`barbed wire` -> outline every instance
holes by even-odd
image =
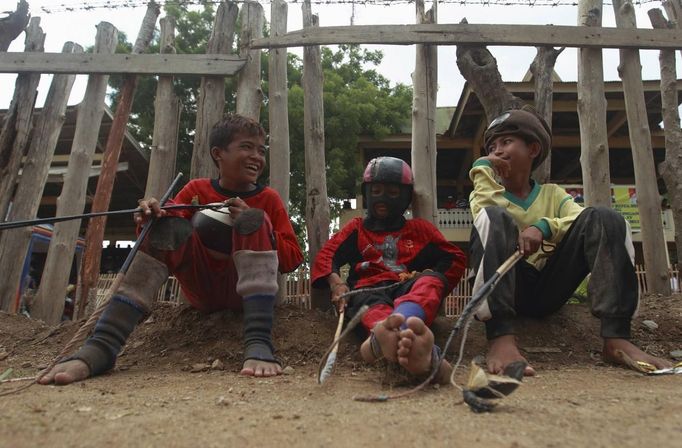
[[[50,6],[38,4],[38,9],[47,14],[62,12],[87,11],[101,9],[141,8],[147,5],[149,0],[96,0],[94,1],[66,2],[55,4],[52,0]],[[578,0],[438,0],[438,4],[456,4],[464,6],[514,6],[539,7],[578,6]],[[311,4],[318,5],[345,5],[368,6],[388,6],[414,3],[414,0],[310,0]],[[220,4],[223,0],[156,0],[156,3],[162,6],[168,5],[195,6],[210,4],[215,5]],[[660,2],[660,0],[637,0],[632,3],[637,6],[651,3]],[[287,3],[300,4],[305,0],[288,0]],[[271,0],[260,0],[261,3],[271,3]],[[246,0],[236,0],[235,3],[244,3]],[[610,1],[605,1],[604,5],[612,5]]]

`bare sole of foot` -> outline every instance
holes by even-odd
[[[404,316],[400,314],[392,314],[382,321],[376,324],[373,330],[374,336],[381,350],[383,357],[390,362],[397,362],[398,357],[397,355],[400,327],[405,320]],[[373,362],[377,359],[371,348],[371,336],[361,344],[361,355],[366,362]]]
[[[48,385],[46,384],[67,385],[77,381],[81,381],[89,377],[90,375],[89,367],[82,360],[73,360],[58,364],[49,372],[40,379],[39,384]]]
[[[277,363],[264,361],[253,359],[249,359],[244,362],[242,370],[241,370],[239,375],[259,377],[270,377],[279,375],[283,372],[281,366]]]
[[[622,352],[629,357],[631,362],[645,362],[653,365],[658,369],[660,369],[672,367],[672,363],[664,359],[650,355],[644,352],[629,341],[625,339],[617,338],[608,338],[604,340],[602,356],[606,361],[622,365],[633,368],[618,352]]]
[[[410,373],[414,375],[426,375],[430,373],[433,366],[433,357],[434,337],[433,333],[421,319],[413,316],[406,320],[407,329],[401,331],[398,349],[398,363]],[[439,370],[433,380],[439,383],[444,384],[448,382],[452,368],[448,362],[443,360],[439,366]]]
[[[516,361],[523,361],[528,364],[524,371],[524,376],[533,376],[537,373],[530,365],[526,359],[521,355],[516,342],[516,337],[513,335],[503,335],[489,341],[489,347],[486,359],[487,367],[489,372],[495,374],[501,374],[508,365]]]

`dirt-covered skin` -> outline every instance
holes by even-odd
[[[294,444],[309,446],[361,446],[390,443],[405,446],[490,446],[513,447],[542,446],[669,446],[682,436],[679,421],[682,410],[682,376],[648,377],[601,360],[602,342],[598,335],[598,324],[583,305],[570,305],[547,322],[523,321],[528,334],[519,337],[520,352],[532,363],[537,373],[488,415],[474,414],[462,403],[459,391],[452,386],[430,387],[414,396],[387,403],[364,403],[353,401],[352,396],[388,392],[382,367],[367,367],[358,357],[356,341],[343,342],[334,374],[323,387],[316,385],[317,364],[334,334],[335,317],[291,308],[279,308],[273,337],[286,374],[266,379],[241,376],[241,319],[228,312],[205,316],[192,310],[158,306],[151,321],[140,325],[131,338],[112,373],[65,386],[34,386],[19,394],[1,398],[0,446],[16,447],[47,446],[216,446]],[[50,328],[35,321],[0,313],[0,374],[12,367],[12,377],[34,375],[66,344],[78,326],[74,323]],[[647,297],[633,326],[635,343],[646,352],[659,357],[682,348],[682,295],[671,298]],[[475,355],[483,354],[486,346],[481,323],[472,324],[463,365]],[[435,326],[436,342],[442,344],[451,323],[440,318]],[[646,330],[641,323],[646,318],[659,324],[657,330]],[[208,366],[218,358],[225,370],[211,370]],[[466,381],[466,368],[460,369],[458,382]],[[22,383],[0,384],[1,392]]]

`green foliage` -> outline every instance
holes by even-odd
[[[359,136],[381,138],[398,131],[411,114],[412,88],[401,84],[391,87],[390,82],[375,70],[383,58],[381,51],[369,51],[356,46],[340,46],[337,51],[322,47],[321,53],[324,76],[325,153],[327,169],[327,182],[333,217],[338,215],[343,199],[355,197],[362,168],[357,145]],[[303,95],[302,80],[303,65],[300,57],[288,54],[289,115],[291,159],[291,196],[290,200],[292,220],[299,235],[303,234],[305,209],[305,183]],[[211,5],[205,5],[201,11],[188,10],[185,5],[166,3],[166,14],[176,18],[176,47],[178,53],[204,53],[212,28],[214,11]],[[178,170],[189,171],[196,116],[196,102],[199,94],[200,78],[175,78],[176,93],[182,101],[182,109],[179,140]],[[131,132],[147,149],[151,144],[153,126],[156,77],[143,77],[139,82],[130,122]],[[265,106],[261,110],[261,121],[268,130],[267,98],[268,94],[268,53],[263,51],[261,60]],[[226,79],[226,111],[235,111],[236,80]],[[112,77],[111,84],[114,90],[110,97],[115,106],[121,79]],[[124,38],[118,47],[121,52],[130,52],[132,47]],[[158,52],[158,36],[148,52]]]

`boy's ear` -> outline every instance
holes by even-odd
[[[213,160],[216,161],[220,159],[220,148],[214,146],[210,149],[210,153]]]
[[[533,142],[528,145],[529,149],[529,156],[533,159],[537,158],[541,153],[541,146],[539,142],[535,141],[536,142]]]

